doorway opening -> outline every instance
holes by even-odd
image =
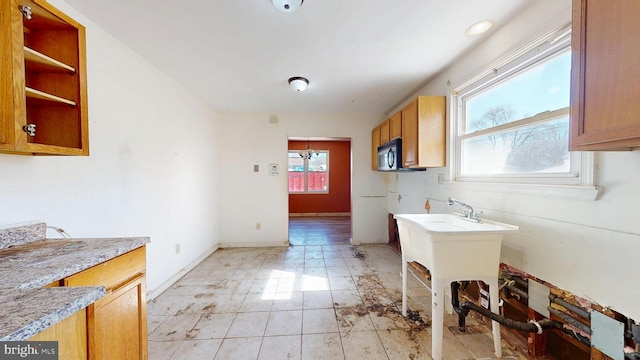
[[[288,173],[289,213],[288,236],[290,245],[350,245],[352,236],[351,207],[351,174],[352,168],[351,157],[351,138],[295,138],[288,138]]]

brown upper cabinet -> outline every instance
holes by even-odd
[[[408,168],[442,167],[446,165],[446,100],[444,96],[419,96],[406,105],[401,111],[402,127],[402,139],[403,167]]]
[[[395,114],[389,118],[379,125],[380,129],[380,144],[385,144],[394,139],[402,137],[402,124],[401,111],[399,111]]]
[[[377,125],[372,131],[372,170],[377,170],[378,168],[378,163],[377,165],[378,157],[378,148],[381,144],[381,140],[380,131],[381,125]]]
[[[85,30],[83,26],[43,0],[2,0],[0,4],[0,99],[0,152],[23,154],[89,155],[87,107]]]
[[[570,150],[619,150],[640,147],[640,80],[640,43],[636,37],[640,30],[640,23],[636,17],[640,12],[640,1],[614,1],[574,0],[572,18],[572,77]]]
[[[402,122],[401,111],[399,111],[389,118],[389,122],[390,136],[389,140],[394,140],[392,139],[400,138],[402,135]]]
[[[380,125],[380,142],[381,144],[385,144],[390,141],[390,123],[389,118],[382,123]]]

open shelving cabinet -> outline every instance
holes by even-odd
[[[0,5],[0,35],[2,54],[0,61],[0,94],[3,100],[0,109],[0,152],[26,154],[73,155],[89,155],[88,136],[85,30],[83,26],[43,0],[7,0]]]

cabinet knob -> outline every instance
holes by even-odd
[[[19,9],[27,20],[31,20],[32,18],[32,10],[30,6],[22,5],[21,6],[20,4]]]

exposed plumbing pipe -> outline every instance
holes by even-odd
[[[452,306],[455,311],[458,315],[458,330],[462,332],[466,331],[465,325],[466,321],[466,316],[468,313],[468,311],[465,312],[460,306],[459,300],[459,296],[458,291],[459,291],[460,283],[456,281],[451,283],[451,296]]]
[[[522,277],[515,275],[511,274],[508,272],[507,271],[503,271],[503,277],[508,279],[513,280],[520,285],[526,288],[528,288],[528,280],[522,278]]]
[[[451,284],[452,302],[452,306],[458,315],[458,329],[461,331],[465,331],[465,319],[471,309],[494,320],[507,327],[522,331],[533,332],[540,334],[545,330],[550,329],[564,329],[561,323],[548,319],[544,319],[539,321],[523,322],[519,322],[494,313],[474,303],[466,301],[459,304],[459,297],[458,292],[460,284],[457,282],[452,282]]]
[[[572,330],[564,327],[563,323],[547,318],[537,321],[532,320],[528,323],[516,321],[494,313],[472,302],[466,301],[460,303],[458,291],[460,284],[457,282],[451,282],[452,304],[454,309],[459,316],[459,331],[465,331],[465,318],[471,309],[507,327],[521,331],[532,332],[539,334],[546,330],[556,329],[568,334],[584,344],[590,347],[590,342],[588,338],[584,337]],[[560,318],[568,318],[567,322],[579,322],[565,314]],[[557,311],[549,307],[549,310]],[[584,327],[586,325],[579,323]]]
[[[500,286],[507,289],[518,296],[521,299],[528,299],[528,294],[525,292],[517,288],[511,284],[509,283],[511,282],[515,283],[515,280],[503,280],[503,284]]]
[[[572,317],[565,313],[553,308],[549,306],[547,309],[548,309],[550,313],[556,316],[557,316],[571,325],[577,328],[585,333],[590,335],[591,331],[590,327],[584,324]]]
[[[553,294],[549,294],[549,300],[553,303],[555,303],[564,307],[575,314],[583,318],[584,319],[590,319],[590,313],[587,311],[575,305],[570,303],[559,297]]]
[[[460,308],[468,313],[468,310],[473,310],[507,327],[521,331],[533,332],[541,335],[544,330],[557,329],[565,332],[562,323],[546,318],[538,321],[522,322],[516,321],[494,313],[472,302],[465,301],[460,304]]]

